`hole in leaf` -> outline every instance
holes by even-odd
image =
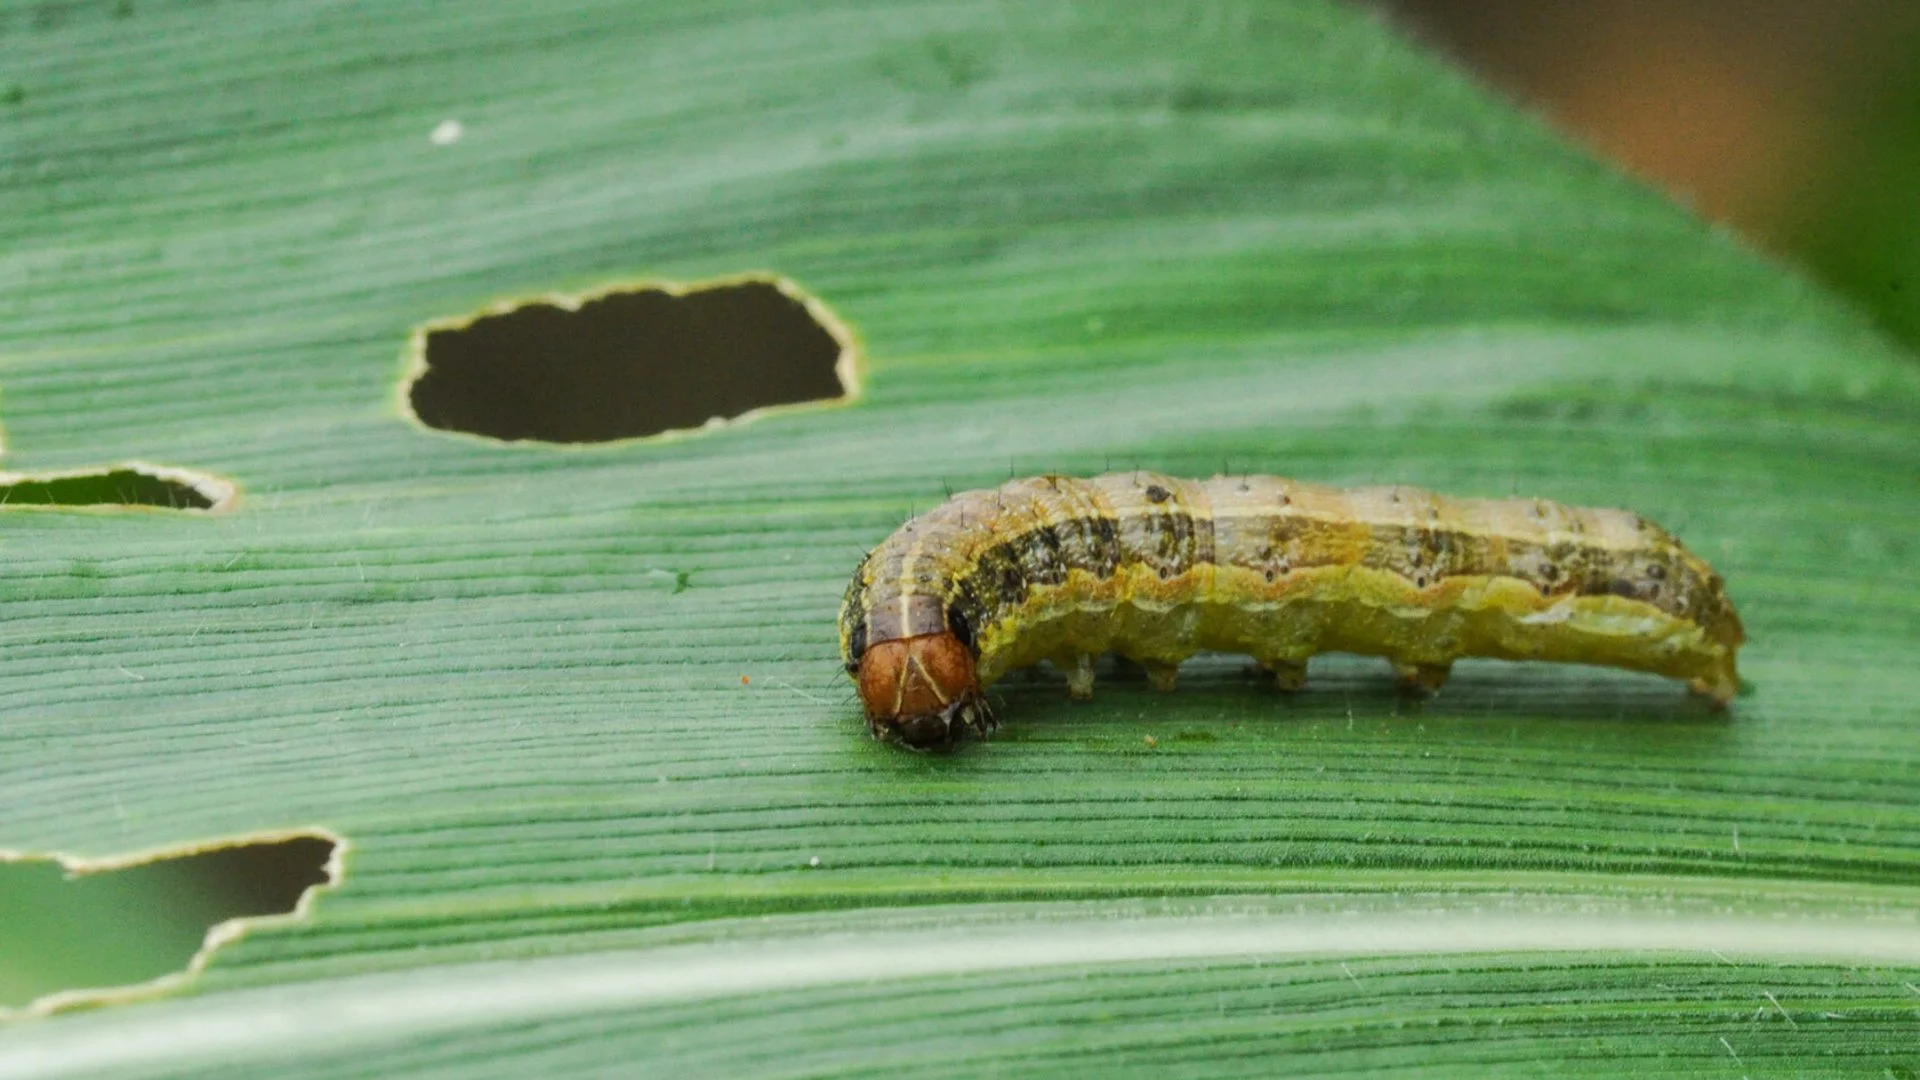
[[[236,495],[235,486],[229,481],[190,470],[128,462],[111,468],[40,474],[0,472],[0,506],[9,508],[47,506],[91,506],[150,507],[180,510],[213,511],[228,509]]]
[[[156,991],[202,968],[218,947],[241,936],[252,922],[269,917],[299,916],[316,888],[339,883],[342,841],[317,830],[173,854],[143,855],[136,861],[97,861],[0,855],[0,1018],[15,1009],[40,1012]]]
[[[502,439],[570,443],[600,442],[695,429],[757,414],[773,407],[851,400],[858,390],[853,336],[825,306],[785,279],[753,277],[687,286],[647,284],[580,297],[554,297],[493,309],[472,317],[429,324],[414,334],[407,404],[426,426]]]

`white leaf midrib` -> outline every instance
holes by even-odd
[[[1722,961],[1920,965],[1920,919],[1910,914],[1870,916],[1672,913],[1655,910],[1600,910],[1562,897],[1533,912],[1434,909],[1429,899],[1403,910],[1091,918],[1084,907],[1068,918],[1028,918],[1015,923],[820,933],[819,924],[792,938],[762,936],[589,954],[451,965],[239,990],[45,1020],[0,1034],[0,1080],[73,1076],[109,1070],[170,1071],[197,1064],[262,1062],[421,1035],[431,1036],[596,1011],[639,1008],[855,984],[893,983],[1031,969],[1315,957],[1338,959],[1411,955],[1605,953],[1638,956],[1710,956]]]

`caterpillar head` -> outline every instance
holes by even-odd
[[[856,678],[871,733],[877,738],[919,749],[949,749],[969,732],[984,735],[995,725],[980,690],[972,651],[951,631],[870,643],[859,658]]]

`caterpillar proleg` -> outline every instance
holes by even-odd
[[[1338,489],[1270,476],[1219,476],[1203,482],[1135,471],[1084,479],[1047,475],[962,494],[905,524],[861,562],[839,613],[843,659],[858,688],[873,735],[918,748],[948,748],[967,733],[986,734],[995,724],[982,690],[1008,671],[1050,659],[1066,673],[1073,697],[1091,696],[1095,656],[1113,651],[1141,663],[1156,688],[1172,689],[1179,663],[1202,649],[1250,654],[1284,690],[1302,687],[1311,655],[1338,650],[1387,657],[1405,685],[1436,692],[1459,657],[1549,660],[1615,666],[1687,680],[1693,690],[1724,706],[1738,689],[1734,655],[1745,636],[1718,574],[1662,528],[1627,510],[1570,507],[1546,500],[1450,498],[1407,486]]]

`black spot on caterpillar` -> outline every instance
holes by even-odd
[[[1745,636],[1718,574],[1663,529],[1628,511],[1572,507],[1537,499],[1455,499],[1408,487],[1338,489],[1259,475],[1191,481],[1142,472],[1083,479],[1047,476],[1012,481],[995,490],[963,493],[908,523],[861,561],[839,614],[843,657],[858,686],[872,733],[914,747],[949,747],[966,732],[986,734],[995,724],[981,691],[1006,672],[1049,659],[1066,671],[1073,696],[1091,695],[1094,656],[1114,651],[1140,662],[1157,688],[1172,688],[1178,664],[1203,648],[1251,654],[1285,690],[1303,686],[1308,657],[1329,650],[1385,656],[1407,686],[1437,691],[1460,656],[1548,660],[1614,666],[1685,679],[1693,690],[1724,706],[1739,690],[1734,657]]]

